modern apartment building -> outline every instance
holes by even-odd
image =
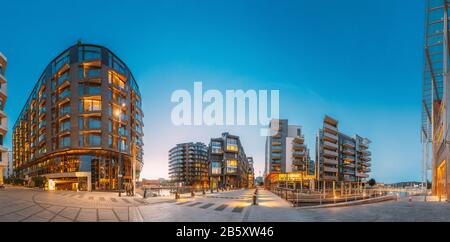
[[[4,110],[5,105],[7,98],[7,80],[5,76],[5,73],[7,65],[7,59],[0,51],[0,185],[4,183],[3,179],[6,174],[8,167],[8,149],[4,146],[4,142],[8,129],[7,125],[8,121],[7,116]]]
[[[221,137],[211,139],[209,146],[209,157],[208,159],[210,164],[209,171],[209,184],[211,189],[220,188],[245,188],[249,186],[249,172],[254,170],[248,159],[241,144],[239,137],[228,133],[223,133]]]
[[[272,188],[278,186],[291,187],[289,188],[314,189],[314,171],[310,166],[314,166],[310,158],[310,152],[305,143],[305,138],[302,132],[301,126],[295,125],[290,125],[286,119],[281,120],[272,120],[269,126],[273,135],[266,138],[265,153],[265,185]]]
[[[265,171],[265,175],[276,173],[289,173],[294,172],[307,174],[310,167],[311,161],[309,151],[305,143],[305,139],[300,126],[296,125],[289,125],[287,120],[272,120],[270,126],[270,127],[275,135],[266,137],[265,154],[266,152]],[[279,125],[274,125],[276,121]]]
[[[209,166],[208,161],[208,147],[202,143],[198,142],[196,143],[188,143],[178,144],[169,151],[169,176],[171,181],[175,182],[177,186],[188,186],[197,189],[204,189],[208,188],[208,170]]]
[[[79,43],[65,50],[48,64],[32,90],[13,128],[13,144],[12,153],[14,175],[27,180],[39,176],[47,178],[48,189],[87,190],[112,190],[123,189],[125,183],[133,183],[139,175],[143,164],[143,130],[142,98],[137,83],[128,67],[113,52],[102,46]]]
[[[371,172],[371,152],[367,150],[371,141],[369,139],[358,136],[351,137],[340,132],[338,128],[338,121],[326,115],[323,122],[323,128],[319,130],[316,140],[316,159],[318,180],[322,182],[327,187],[339,185],[344,183],[353,184],[361,184],[370,176],[367,174]]]
[[[247,157],[248,163],[248,188],[250,188],[254,187],[255,183],[254,165],[254,162],[253,157]]]
[[[426,3],[425,37],[424,54],[424,72],[422,100],[422,125],[421,129],[422,145],[422,162],[423,174],[422,178],[424,187],[428,178],[428,172],[431,167],[432,175],[432,194],[450,201],[450,145],[447,140],[450,140],[449,124],[450,110],[447,108],[450,102],[450,95],[448,87],[450,86],[448,71],[450,52],[449,37],[450,39],[449,27],[450,2],[443,0],[428,0]]]

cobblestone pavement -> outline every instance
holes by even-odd
[[[289,203],[267,191],[261,190],[258,196],[258,206],[252,206],[252,198],[254,190],[239,190],[203,195],[199,194],[194,197],[185,195],[177,201],[172,197],[163,197],[142,199],[137,197],[119,197],[117,193],[95,192],[46,192],[16,187],[9,187],[4,191],[0,191],[0,222],[7,221],[49,221],[53,222],[90,221],[110,222],[125,221],[163,221],[186,222],[208,222],[212,221],[225,222],[246,222],[323,221],[328,222],[341,221],[345,222],[358,221],[450,221],[450,204],[446,203],[430,202],[426,203],[417,201],[410,203],[406,200],[394,201],[349,207],[310,209],[300,209],[291,207]]]

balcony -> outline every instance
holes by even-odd
[[[324,172],[328,172],[337,173],[338,172],[338,168],[331,167],[325,166],[324,167]]]
[[[351,175],[355,175],[355,170],[348,169],[344,169],[343,172],[344,174]]]
[[[370,176],[368,174],[362,173],[357,172],[356,175],[356,177],[363,178],[367,178]]]
[[[351,161],[351,162],[355,161],[355,157],[354,156],[344,155],[343,158],[345,161]]]
[[[293,149],[296,150],[302,150],[306,149],[306,145],[304,144],[300,144],[294,143],[293,145]]]
[[[338,149],[338,145],[337,144],[326,141],[324,141],[324,147],[327,148],[336,150]]]
[[[343,152],[343,154],[350,155],[355,155],[355,151],[350,149],[344,149]]]
[[[333,142],[337,142],[338,138],[337,135],[332,134],[330,133],[324,132],[324,140],[327,141]]]
[[[364,150],[362,153],[367,156],[371,156],[373,154],[369,151]]]
[[[272,146],[271,148],[272,152],[277,152],[277,153],[281,152],[282,148],[281,146]]]
[[[303,157],[307,154],[305,152],[292,152],[293,157]]]
[[[354,149],[355,148],[355,144],[347,141],[345,141],[344,143],[343,141],[343,146],[347,148],[351,148]]]
[[[353,163],[344,163],[343,166],[347,168],[355,168],[355,164]]]
[[[0,130],[7,132],[8,130],[7,120],[5,119],[3,120],[2,121],[0,125]]]
[[[6,83],[7,81],[6,77],[3,76],[1,72],[0,75],[0,83]]]
[[[281,145],[281,139],[272,139],[271,143],[272,141],[272,146],[277,146]]]
[[[303,136],[298,136],[294,138],[293,141],[295,143],[299,144],[303,144],[305,140]]]
[[[4,96],[5,98],[7,95],[7,85],[6,83],[2,83],[0,82],[1,83],[0,86],[0,95]],[[0,75],[1,77],[1,73]]]
[[[359,143],[359,146],[363,149],[368,149],[368,145],[363,143]]]
[[[277,153],[272,153],[271,155],[272,159],[276,160],[280,160],[281,158],[281,154]]]
[[[324,164],[334,165],[338,165],[338,160],[336,160],[324,158],[323,161]]]
[[[338,153],[334,151],[326,150],[323,151],[324,156],[329,157],[337,157],[338,155]]]
[[[336,134],[338,133],[338,131],[337,127],[331,125],[327,123],[324,123],[324,130],[331,133]]]
[[[364,162],[360,162],[359,165],[363,167],[371,167],[371,163]]]
[[[325,180],[336,181],[338,180],[338,177],[337,176],[333,176],[323,175],[323,179]]]

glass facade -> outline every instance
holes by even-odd
[[[142,102],[138,86],[131,72],[121,60],[105,47],[94,45],[77,44],[64,51],[47,66],[33,89],[13,128],[13,167],[18,178],[30,179],[34,176],[43,175],[48,178],[60,173],[61,179],[73,180],[72,186],[65,186],[60,189],[79,188],[97,190],[116,190],[120,184],[131,182],[134,175],[138,178],[143,165],[143,130],[143,113],[141,108]],[[75,172],[82,172],[84,177],[73,177]],[[124,174],[120,180],[117,174]],[[136,172],[132,174],[133,166]],[[114,115],[119,111],[120,116]]]

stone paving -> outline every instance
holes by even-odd
[[[391,222],[398,221],[412,222],[419,221],[450,221],[450,203],[412,201],[410,204],[407,199],[373,204],[348,207],[312,209],[305,209],[293,208],[289,203],[268,191],[260,190],[258,197],[258,206],[252,206],[252,198],[254,190],[237,190],[203,195],[197,194],[194,198],[184,194],[177,202],[173,197],[155,197],[144,199],[137,197],[119,197],[117,193],[95,192],[47,192],[17,187],[9,187],[4,191],[0,191],[0,222],[12,221],[61,222],[82,222],[86,221],[113,222],[165,221],[182,222],[285,222],[289,221],[300,222],[322,221],[326,222],[383,221]]]

